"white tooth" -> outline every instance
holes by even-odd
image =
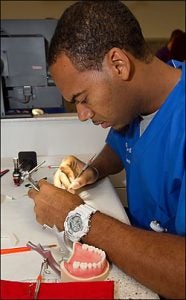
[[[92,263],[88,263],[87,267],[88,265],[88,269],[92,269]]]
[[[101,262],[98,262],[97,265],[98,268],[101,268],[101,264],[102,266]]]
[[[100,250],[97,248],[96,248],[93,250],[97,253],[99,253]]]
[[[73,264],[73,268],[75,269],[79,268],[80,264],[80,262],[76,261],[74,261]]]
[[[99,251],[98,252],[101,256],[101,254],[103,251],[104,250],[98,249]]]
[[[87,269],[87,263],[85,261],[84,263],[80,263],[80,269],[84,270]]]
[[[88,246],[88,251],[92,252],[94,249],[94,247],[92,246]]]
[[[87,244],[83,244],[82,247],[82,249],[87,250],[88,249],[88,245]]]
[[[106,257],[106,255],[104,251],[102,251],[101,256],[102,259],[105,259]]]
[[[97,268],[97,264],[95,263],[92,264],[94,270],[95,269]]]

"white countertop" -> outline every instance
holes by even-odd
[[[36,222],[33,210],[33,200],[28,198],[27,193],[28,188],[25,187],[26,181],[20,187],[16,187],[13,182],[12,174],[13,170],[13,163],[12,159],[4,159],[1,160],[1,169],[10,168],[9,172],[1,178],[1,247],[5,248],[25,245],[29,240],[36,244],[57,244],[57,239],[53,234],[42,229],[42,226]],[[1,279],[21,281],[34,281],[38,274],[42,258],[37,252],[33,251],[11,254],[1,256]],[[108,178],[107,178],[94,185],[92,185],[82,191],[80,195],[85,201],[103,212],[121,220],[122,221],[128,223],[128,219],[123,207],[117,195]],[[160,299],[157,295],[149,290],[121,271],[112,264],[108,279],[115,280],[115,299]],[[52,156],[48,157],[38,157],[38,163],[44,159],[46,160],[46,164],[32,176],[37,180],[46,176],[48,181],[52,183],[55,170],[47,167],[48,165],[59,163],[62,158],[58,156]],[[52,272],[46,277],[45,281],[59,281],[56,275]],[[55,247],[52,253],[56,258],[59,256]],[[78,157],[87,160],[87,157]]]
[[[62,113],[58,114],[46,114],[35,116],[28,118],[7,118],[1,119],[1,122],[4,123],[8,123],[13,122],[11,123],[18,122],[29,122],[40,121],[40,122],[44,121],[63,120],[78,120],[78,118],[77,113]]]

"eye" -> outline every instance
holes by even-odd
[[[79,101],[80,104],[87,104],[88,100],[87,98],[84,99]]]
[[[80,102],[83,104],[86,104],[87,102],[87,98],[86,98]]]

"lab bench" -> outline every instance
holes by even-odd
[[[19,151],[36,151],[38,164],[43,160],[47,162],[34,174],[36,180],[45,177],[52,183],[55,170],[47,168],[47,165],[55,164],[59,164],[65,155],[74,154],[84,161],[87,161],[94,153],[98,153],[101,150],[108,131],[97,126],[93,126],[90,122],[81,123],[78,119],[76,114],[66,114],[62,116],[54,116],[25,119],[5,119],[1,120],[1,170],[6,169],[11,170],[1,177],[1,246],[6,247],[21,246],[26,244],[29,240],[35,243],[48,244],[56,243],[56,237],[47,232],[43,232],[42,226],[37,223],[35,217],[33,209],[33,201],[27,197],[28,188],[24,183],[19,187],[14,185],[12,176],[13,168],[13,157],[17,156]],[[129,222],[123,206],[113,185],[119,189],[125,188],[125,178],[123,173],[120,177],[114,176],[100,181],[94,185],[85,188],[80,194],[83,199],[100,210],[124,222]],[[1,256],[1,279],[22,281],[33,280],[37,277],[38,267],[41,263],[41,258],[39,254],[34,251],[30,251],[20,254],[20,253],[5,255]],[[111,265],[108,279],[114,280],[114,299],[159,299],[158,295],[154,293],[124,273],[114,265]],[[54,274],[51,273],[48,280],[53,282],[57,280]]]
[[[41,225],[36,222],[35,218],[33,201],[27,197],[28,188],[25,181],[19,187],[14,185],[12,176],[13,170],[13,165],[12,158],[3,158],[1,161],[1,168],[11,170],[1,178],[1,244],[2,248],[17,247],[25,245],[29,240],[36,244],[56,244],[56,237],[49,232],[44,231]],[[85,202],[93,206],[103,212],[129,224],[129,221],[124,209],[109,179],[108,177],[84,189],[79,193]],[[30,251],[23,253],[17,253],[1,256],[1,279],[8,280],[25,282],[26,281],[32,281],[37,277],[38,267],[42,262],[40,255],[34,251]],[[111,265],[108,280],[114,280],[114,299],[160,299],[157,295],[136,281],[132,278],[128,276],[114,265]],[[38,156],[38,162],[45,160],[46,163],[32,176],[36,180],[46,177],[49,182],[53,182],[54,169],[49,169],[47,165],[58,164],[62,158],[61,156]],[[46,282],[59,282],[59,280],[52,271],[47,277]],[[87,155],[77,155],[86,161],[88,157]]]

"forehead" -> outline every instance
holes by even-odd
[[[80,77],[80,72],[76,69],[70,60],[65,54],[61,54],[53,65],[51,65],[50,70],[52,76],[57,86],[62,90],[66,89],[66,87],[70,86],[72,82],[75,84],[75,79],[77,79],[79,75]]]
[[[67,99],[71,98],[73,94],[81,93],[82,91],[90,89],[101,81],[103,80],[103,73],[99,71],[91,70],[82,71],[82,72],[78,71],[72,63],[70,59],[64,54],[61,54],[53,65],[51,65],[50,70],[52,76],[57,86],[63,95],[65,99]]]

